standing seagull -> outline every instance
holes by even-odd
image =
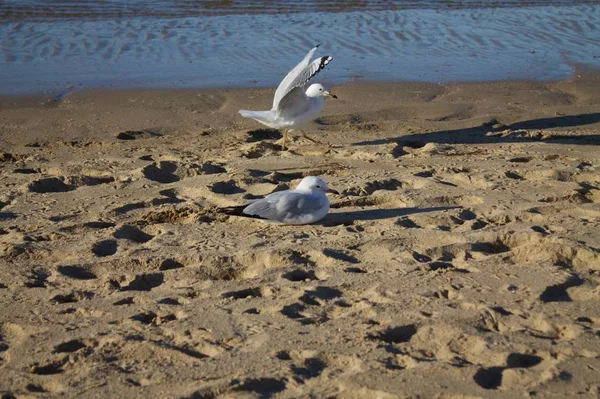
[[[306,176],[298,185],[295,189],[276,192],[272,193],[261,199],[257,199],[240,206],[227,207],[218,209],[219,212],[230,215],[261,219],[266,221],[277,222],[285,224],[309,224],[317,222],[324,218],[329,213],[330,205],[326,192],[340,194],[336,191],[328,188],[327,184],[319,177],[311,176]]]
[[[305,89],[307,83],[332,60],[331,56],[320,57],[310,62],[320,43],[310,50],[301,62],[287,74],[276,90],[272,109],[267,111],[258,111],[240,110],[239,113],[244,117],[253,119],[271,128],[278,129],[283,128],[283,142],[282,149],[286,150],[287,131],[300,126],[316,118],[324,108],[324,96],[337,97],[329,92],[327,88],[320,84],[313,84]],[[308,140],[313,140],[304,135]]]

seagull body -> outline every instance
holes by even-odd
[[[251,201],[244,205],[224,208],[219,208],[217,211],[230,215],[253,218],[285,224],[309,224],[317,222],[324,218],[328,214],[330,207],[329,200],[326,195],[326,192],[338,193],[334,190],[329,189],[326,183],[318,177],[310,176],[306,176],[298,185],[295,189],[277,192],[270,194],[263,198]]]
[[[297,128],[314,119],[322,112],[325,104],[323,97],[317,95],[320,88],[326,90],[323,85],[317,84],[312,84],[305,93],[301,91],[297,91],[295,95],[300,98],[302,93],[306,99],[303,98],[304,106],[297,109],[290,109],[283,107],[266,111],[259,111],[239,110],[240,114],[244,117],[253,119],[271,128],[276,129],[284,128],[291,129],[295,127]]]
[[[272,109],[267,111],[259,111],[239,110],[241,116],[253,119],[271,128],[278,129],[284,129],[283,143],[282,147],[285,151],[285,144],[288,129],[298,128],[317,117],[324,108],[324,96],[336,97],[326,87],[320,84],[313,84],[306,88],[307,83],[331,61],[333,57],[327,56],[318,58],[311,62],[311,59],[319,46],[319,44],[309,51],[302,61],[288,73],[278,87],[275,93]]]

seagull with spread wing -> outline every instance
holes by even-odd
[[[326,87],[320,84],[313,84],[306,88],[307,83],[319,72],[332,61],[332,56],[324,56],[311,61],[313,56],[320,44],[318,44],[308,52],[302,61],[287,74],[276,90],[272,109],[267,111],[258,111],[240,110],[239,113],[244,117],[253,119],[271,128],[278,129],[283,129],[283,140],[282,149],[286,150],[287,130],[297,129],[304,124],[316,118],[324,108],[324,97],[329,96],[337,99]],[[308,140],[313,140],[305,136]]]

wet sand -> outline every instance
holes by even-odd
[[[0,307],[0,391],[7,397],[102,397],[287,398],[310,397],[360,398],[443,397],[598,396],[600,360],[600,76],[582,73],[569,80],[550,83],[508,82],[439,85],[419,83],[347,84],[333,88],[340,99],[327,102],[323,116],[306,131],[323,145],[297,139],[282,153],[276,142],[280,136],[236,115],[239,108],[261,109],[269,106],[274,89],[79,92],[58,100],[7,97],[0,101]],[[275,226],[215,213],[215,207],[244,203],[245,199],[295,185],[305,175],[319,175],[342,194],[331,196],[332,211],[322,223],[310,226]]]

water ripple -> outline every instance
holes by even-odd
[[[344,12],[330,12],[326,10],[341,2],[267,2],[273,10],[289,5],[295,14],[254,12],[267,6],[263,1],[241,2],[226,12],[215,2],[181,0],[168,2],[170,11],[149,7],[154,1],[131,0],[125,8],[114,8],[122,2],[106,0],[106,7],[98,12],[96,2],[58,1],[56,7],[27,8],[46,2],[25,0],[18,16],[7,20],[16,0],[5,0],[0,8],[0,34],[0,94],[27,93],[62,88],[69,82],[82,88],[109,85],[124,87],[135,85],[161,87],[274,86],[311,46],[320,41],[324,44],[319,53],[334,55],[334,63],[318,77],[325,83],[343,82],[356,76],[385,80],[437,81],[515,79],[555,79],[569,76],[575,63],[600,67],[600,51],[596,41],[600,34],[600,6],[584,2],[574,6],[541,6],[549,2],[529,1],[530,7],[508,7],[515,2],[465,1],[450,10],[446,1],[399,2],[406,6],[383,7],[384,2],[351,2]],[[133,17],[126,16],[132,9],[139,13]],[[37,18],[45,12],[46,20]],[[152,11],[156,16],[143,16]],[[182,15],[192,7],[195,11]],[[318,11],[304,12],[311,7]],[[99,18],[111,14],[112,18]]]

